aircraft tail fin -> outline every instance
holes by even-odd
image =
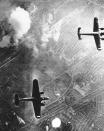
[[[81,27],[79,27],[78,30],[78,32],[77,32],[79,40],[81,40],[81,32],[80,34]]]
[[[16,93],[15,95],[15,105],[18,106],[19,104],[19,97]]]

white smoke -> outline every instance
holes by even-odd
[[[47,21],[47,22],[42,25],[42,34],[43,32],[41,39],[44,45],[46,44],[47,46],[47,42],[48,43],[50,38],[51,38],[56,42],[58,42],[60,36],[61,30],[62,21],[59,22],[54,24],[55,25],[52,25],[53,19],[54,19],[52,14],[51,13],[47,14],[49,15]]]
[[[17,39],[18,39],[22,38],[24,34],[26,34],[29,30],[31,25],[31,21],[30,17],[29,12],[20,7],[16,7],[18,8],[13,9],[10,16],[9,21],[12,25],[13,26],[15,31],[16,31],[16,35],[15,33]]]

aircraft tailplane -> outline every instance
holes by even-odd
[[[78,32],[77,32],[79,40],[81,40],[81,32],[80,34],[81,27],[79,27],[78,30]]]

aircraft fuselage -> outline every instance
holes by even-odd
[[[26,98],[20,98],[19,101],[32,101],[37,100],[33,97],[30,97]]]
[[[80,33],[80,35],[93,35],[91,36],[98,34],[96,35],[100,34],[99,35],[101,34],[98,32],[92,32],[90,33]]]

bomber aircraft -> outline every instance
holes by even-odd
[[[17,105],[18,106],[20,101],[31,101],[33,104],[35,114],[36,118],[40,118],[41,116],[41,106],[45,106],[45,102],[41,102],[44,100],[48,100],[50,98],[46,97],[41,97],[41,94],[44,94],[44,92],[39,92],[39,86],[38,81],[39,80],[35,79],[33,81],[33,86],[32,97],[23,98],[19,98],[18,94],[15,94],[15,105]]]
[[[104,40],[103,34],[104,36],[104,30],[103,32],[104,28],[99,28],[98,18],[96,17],[94,17],[93,28],[93,32],[83,33],[81,31],[81,27],[78,28],[78,32],[77,32],[79,40],[83,39],[81,37],[82,35],[93,36],[95,40],[95,45],[96,43],[97,50],[101,50],[101,41],[99,40]]]

